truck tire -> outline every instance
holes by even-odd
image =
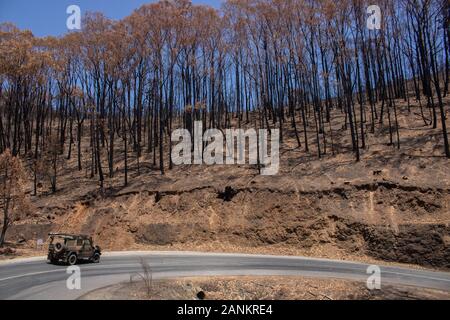
[[[93,259],[91,259],[93,263],[99,263],[100,261],[100,255],[99,253],[95,253],[92,258]]]
[[[55,252],[59,253],[63,250],[63,246],[64,247],[62,243],[59,242],[55,244],[54,247]]]
[[[68,257],[67,259],[67,263],[70,265],[76,265],[77,261],[77,255],[75,253],[71,253]]]

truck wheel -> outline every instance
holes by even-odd
[[[95,253],[93,257],[92,258],[92,262],[95,263],[99,263],[100,261],[100,255],[99,253]]]
[[[62,244],[58,242],[58,243],[55,244],[54,248],[55,252],[60,253],[62,251],[63,247],[63,246]]]
[[[71,265],[76,265],[77,261],[77,257],[76,254],[72,253],[73,254],[70,254],[67,260],[68,264]]]

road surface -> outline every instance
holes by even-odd
[[[268,256],[182,252],[130,252],[126,253],[111,253],[103,255],[100,264],[81,264],[81,290],[68,290],[66,284],[70,274],[67,274],[67,266],[58,266],[47,264],[44,257],[15,260],[0,262],[0,300],[12,299],[17,300],[65,300],[76,299],[93,290],[125,281],[129,281],[130,277],[142,271],[141,258],[145,260],[150,265],[154,278],[169,278],[189,276],[206,276],[215,275],[222,276],[265,275],[288,276],[288,275],[355,280],[364,282],[368,279],[367,269],[369,265],[360,263],[331,260],[296,257]],[[429,288],[442,290],[450,292],[450,273],[411,269],[396,267],[381,266],[381,284],[397,284],[413,286],[419,288]]]

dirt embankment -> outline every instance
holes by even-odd
[[[288,187],[268,189],[257,184],[239,187],[228,186],[221,189],[214,186],[205,186],[181,190],[120,192],[107,198],[92,199],[76,205],[69,216],[56,214],[49,224],[24,224],[13,227],[11,234],[19,238],[28,235],[44,235],[51,230],[92,234],[97,242],[107,249],[116,249],[132,248],[136,246],[166,249],[181,248],[185,245],[202,248],[209,246],[212,251],[217,243],[230,247],[251,249],[272,248],[272,253],[282,253],[281,248],[294,248],[290,253],[339,258],[338,254],[351,258],[370,257],[379,260],[412,264],[438,268],[450,269],[450,226],[440,220],[448,215],[448,205],[450,201],[450,191],[441,189],[419,188],[380,181],[368,184],[332,186],[325,190],[310,190]]]
[[[441,215],[450,201],[449,191],[437,190],[406,190],[394,185],[381,183],[370,185],[333,189],[316,192],[304,192],[257,189],[235,189],[229,188],[218,192],[211,189],[200,190],[179,194],[167,194],[161,193],[156,197],[141,195],[128,198],[121,203],[139,202],[138,216],[117,220],[118,225],[124,222],[129,226],[128,231],[133,234],[136,241],[143,244],[169,246],[180,243],[217,241],[229,243],[234,246],[247,246],[256,247],[282,244],[287,247],[298,248],[305,251],[317,250],[323,247],[335,247],[345,252],[370,256],[382,260],[442,268],[450,268],[450,249],[449,245],[450,225],[442,223],[419,223],[411,221],[432,219],[433,215]],[[88,223],[89,228],[84,231],[95,231],[95,218],[100,220],[103,213],[99,213]],[[109,225],[100,234],[108,229]]]

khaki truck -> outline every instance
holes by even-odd
[[[94,263],[100,263],[101,250],[99,246],[94,246],[92,239],[92,237],[84,235],[77,235],[54,233],[49,233],[49,244],[47,261],[52,264],[63,263],[74,265],[81,261],[86,261]]]

